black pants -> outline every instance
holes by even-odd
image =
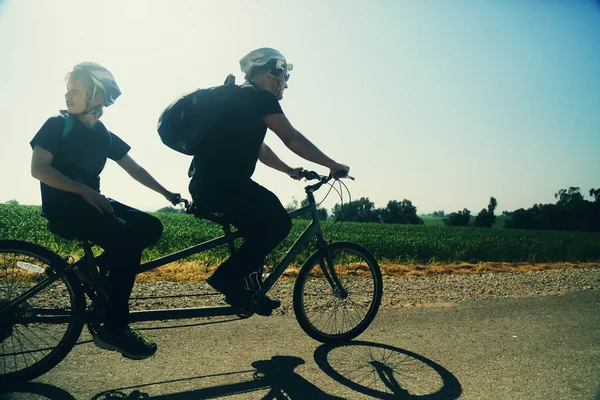
[[[107,303],[107,312],[105,324],[108,328],[121,329],[127,326],[129,314],[129,301],[135,278],[135,272],[140,263],[143,249],[155,243],[160,238],[163,228],[162,223],[157,218],[138,210],[113,200],[109,200],[115,214],[101,213],[86,203],[86,207],[78,207],[69,218],[58,221],[51,220],[53,224],[57,224],[71,232],[79,239],[86,239],[103,248],[102,264],[108,266],[110,273],[106,287]]]
[[[251,180],[221,187],[196,185],[193,179],[190,185],[190,191],[194,200],[199,206],[202,211],[218,212],[226,215],[229,220],[243,235],[244,241],[236,253],[218,267],[218,274],[230,276],[234,279],[240,279],[254,271],[258,271],[264,264],[264,259],[288,234],[292,225],[291,219],[277,197],[270,191]]]

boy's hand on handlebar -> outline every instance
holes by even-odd
[[[342,164],[336,163],[330,168],[330,173],[333,178],[337,179],[342,178],[348,176],[350,169],[350,167]]]
[[[167,192],[164,196],[172,205],[177,206],[181,201],[181,197],[180,193],[177,193]]]
[[[289,170],[287,173],[291,178],[295,180],[299,180],[302,178],[301,174],[304,169],[300,167],[298,168],[294,168]]]

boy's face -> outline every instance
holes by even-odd
[[[86,92],[84,85],[80,82],[69,77],[67,81],[67,91],[65,94],[65,99],[68,112],[72,114],[78,114],[82,113],[87,109]]]

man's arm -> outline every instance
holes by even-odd
[[[162,195],[173,204],[176,205],[176,199],[180,197],[180,194],[170,192],[157,181],[142,167],[128,155],[115,162],[122,168],[134,179],[145,186]]]
[[[303,168],[291,168],[285,163],[271,150],[269,146],[264,143],[261,146],[259,154],[259,160],[264,164],[268,166],[281,172],[285,173],[294,179],[300,179],[299,173]]]
[[[349,171],[349,167],[338,163],[330,158],[322,152],[311,142],[297,130],[292,125],[284,114],[272,114],[264,117],[263,120],[267,125],[283,142],[294,153],[307,160],[331,169],[332,174],[339,171],[344,170],[347,174]]]
[[[112,207],[108,201],[104,196],[82,183],[76,181],[68,177],[52,167],[53,154],[38,145],[34,146],[31,162],[31,175],[47,185],[60,190],[81,195],[86,201],[97,209],[101,214],[105,211],[112,213],[113,211]]]

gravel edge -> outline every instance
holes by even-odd
[[[494,298],[509,298],[554,295],[600,289],[600,268],[539,271],[519,273],[493,273],[465,275],[450,275],[427,277],[406,277],[400,278],[383,276],[384,291],[381,308],[451,306],[459,303]],[[221,297],[203,282],[180,282],[160,281],[136,283],[130,303],[132,310],[155,308],[175,308],[225,305]],[[282,305],[274,314],[284,315],[293,313],[292,298],[294,280],[279,281],[268,294],[272,297],[280,298]],[[167,299],[163,296],[186,296]],[[153,297],[150,299],[140,299],[140,297]]]

